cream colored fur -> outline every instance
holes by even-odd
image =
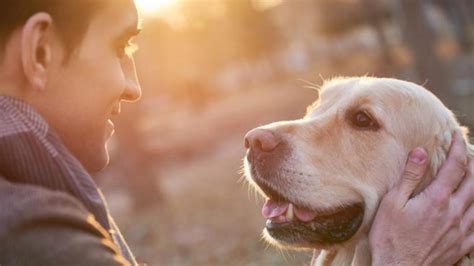
[[[320,91],[320,98],[308,111],[307,115],[299,120],[274,123],[261,127],[278,133],[287,141],[294,151],[291,157],[282,162],[280,171],[302,173],[298,175],[288,175],[288,187],[284,188],[285,194],[290,198],[296,198],[317,209],[326,209],[357,202],[365,202],[365,213],[362,225],[356,235],[345,243],[321,251],[317,259],[313,260],[315,265],[370,265],[370,254],[368,246],[367,233],[382,196],[397,183],[402,173],[409,152],[416,147],[422,147],[429,153],[430,169],[418,191],[425,187],[435,175],[445,159],[452,140],[453,132],[458,132],[463,135],[467,144],[467,151],[470,157],[474,156],[474,148],[468,142],[467,129],[460,126],[454,115],[431,93],[419,85],[401,80],[381,78],[358,77],[356,78],[338,78],[325,82]],[[351,126],[345,114],[350,110],[367,109],[380,124],[380,129],[376,131],[358,130]],[[279,244],[273,239],[269,239],[273,243]],[[294,182],[296,177],[301,182]]]

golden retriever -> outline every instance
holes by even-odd
[[[371,261],[368,243],[368,231],[382,196],[397,182],[403,171],[409,152],[416,147],[423,147],[429,155],[430,167],[418,191],[428,184],[445,159],[454,131],[462,134],[467,142],[467,129],[460,126],[452,112],[446,108],[438,98],[422,87],[410,82],[386,78],[357,77],[353,78],[339,78],[328,81],[321,87],[319,100],[309,107],[305,117],[299,120],[278,122],[256,128],[247,133],[245,140],[248,149],[244,164],[247,180],[267,199],[261,212],[267,220],[264,232],[265,238],[273,244],[283,247],[321,250],[318,257],[313,259],[314,265],[370,265]],[[474,147],[467,143],[469,157],[474,155]]]

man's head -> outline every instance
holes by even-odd
[[[120,112],[120,101],[136,101],[140,96],[140,87],[136,76],[133,58],[129,50],[129,40],[138,33],[138,16],[133,0],[77,0],[73,1],[55,0],[7,0],[0,4],[0,42],[3,46],[0,64],[0,95],[7,95],[19,98],[31,104],[59,134],[64,143],[89,171],[95,171],[104,167],[108,161],[108,155],[105,144],[114,129],[109,119]]]

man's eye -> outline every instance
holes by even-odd
[[[117,56],[120,58],[122,58],[126,56],[131,56],[139,49],[137,44],[133,43],[130,41],[117,47]]]
[[[351,119],[351,123],[357,128],[362,129],[378,129],[379,127],[378,123],[366,112],[364,111],[359,111],[355,113],[354,113]]]

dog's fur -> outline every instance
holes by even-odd
[[[457,132],[465,138],[468,157],[474,156],[474,148],[468,142],[467,129],[460,126],[452,112],[445,107],[440,100],[423,87],[406,81],[384,78],[356,77],[358,78],[338,78],[326,81],[320,90],[320,97],[308,110],[306,116],[299,120],[278,122],[260,127],[277,135],[285,144],[290,152],[278,155],[278,163],[271,163],[272,170],[258,169],[266,166],[255,159],[245,159],[247,180],[267,197],[264,190],[256,184],[252,166],[256,172],[265,173],[271,172],[275,176],[268,184],[291,202],[296,202],[314,210],[329,210],[357,202],[363,203],[364,211],[362,223],[355,234],[348,240],[341,243],[315,246],[305,243],[295,246],[322,250],[317,259],[312,259],[316,265],[370,265],[370,253],[368,245],[368,231],[382,196],[398,182],[406,163],[409,152],[416,147],[423,147],[429,155],[429,170],[417,191],[421,190],[428,185],[445,159],[451,143],[453,133]],[[353,114],[360,111],[367,112],[378,125],[378,128],[357,128],[351,121]],[[272,237],[264,230],[267,239],[276,245],[289,246],[285,243]]]

